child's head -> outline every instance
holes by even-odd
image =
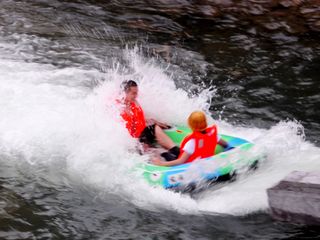
[[[200,132],[206,129],[207,127],[207,122],[205,113],[201,111],[193,111],[188,118],[188,124],[193,131],[200,131]]]

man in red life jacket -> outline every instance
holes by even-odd
[[[163,161],[159,159],[154,159],[152,164],[163,166],[172,166],[185,163],[191,162],[197,159],[207,158],[213,156],[215,151],[216,145],[219,144],[225,148],[228,146],[227,142],[218,139],[217,125],[210,126],[212,127],[207,127],[207,122],[206,117],[204,113],[200,111],[196,111],[190,114],[188,119],[188,123],[190,127],[194,132],[188,136],[182,141],[181,146],[181,151],[177,159],[173,160],[166,158],[167,162]]]
[[[136,82],[132,80],[123,81],[122,85],[125,95],[122,103],[124,107],[121,113],[121,117],[123,118],[126,123],[126,127],[133,138],[139,138],[139,141],[148,145],[151,146],[156,142],[166,149],[172,154],[177,157],[179,156],[180,150],[173,142],[164,132],[162,129],[167,129],[171,126],[159,122],[153,119],[146,121],[143,110],[137,101],[138,91],[138,86]]]

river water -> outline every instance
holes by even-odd
[[[0,239],[299,239],[320,239],[318,228],[279,222],[269,217],[266,191],[292,170],[320,170],[319,150],[320,118],[320,81],[319,77],[320,53],[319,34],[312,32],[301,34],[289,34],[285,30],[265,31],[243,19],[228,15],[214,21],[186,15],[182,17],[168,15],[147,1],[128,1],[50,0],[1,0],[0,6]],[[269,156],[255,172],[244,174],[236,181],[216,189],[209,189],[195,195],[188,195],[151,187],[130,171],[135,162],[146,159],[133,151],[135,144],[119,121],[111,102],[118,94],[121,81],[131,78],[140,83],[139,99],[148,116],[173,124],[182,124],[190,112],[197,109],[209,111],[222,132],[254,141]]]

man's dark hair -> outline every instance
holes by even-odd
[[[122,82],[121,87],[125,92],[129,91],[131,87],[136,87],[138,86],[136,82],[132,80],[124,80],[126,81]]]

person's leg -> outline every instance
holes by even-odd
[[[174,142],[170,139],[158,125],[155,125],[155,136],[158,143],[159,144],[166,149],[171,149],[176,146],[175,145]]]

